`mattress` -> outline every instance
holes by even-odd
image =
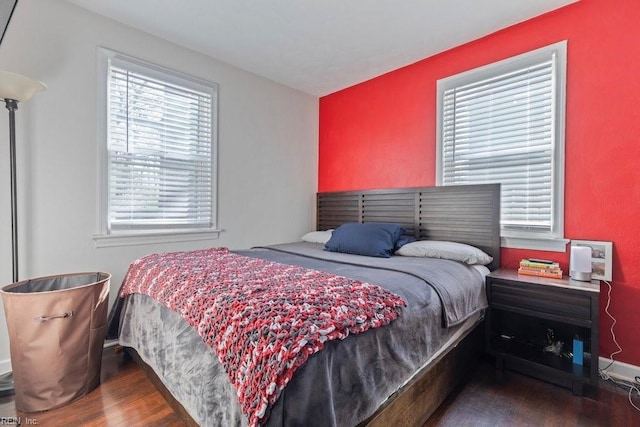
[[[366,419],[396,391],[476,322],[486,307],[483,276],[481,270],[455,261],[399,257],[381,259],[322,251],[322,244],[298,242],[235,252],[242,255],[315,269],[379,285],[402,297],[407,303],[399,317],[389,325],[347,337],[343,340],[328,342],[324,349],[313,355],[299,368],[270,411],[267,426],[296,425],[353,426]],[[119,330],[120,344],[135,349],[143,361],[152,368],[175,398],[199,425],[243,426],[248,423],[237,402],[236,393],[214,351],[205,345],[199,335],[177,314],[143,295],[135,294],[123,301]]]

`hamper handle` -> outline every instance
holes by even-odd
[[[62,314],[58,315],[48,316],[39,316],[34,318],[34,320],[41,321],[46,321],[54,319],[59,319],[68,318],[73,316],[73,311],[69,311],[71,312],[66,312]]]

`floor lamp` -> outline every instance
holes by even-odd
[[[35,94],[46,89],[46,85],[38,81],[13,73],[4,71],[0,71],[0,99],[4,100],[6,107],[9,112],[10,173],[11,201],[12,257],[12,278],[14,283],[19,280],[18,265],[18,239],[17,206],[16,163],[15,124],[15,112],[18,108],[18,102],[23,102],[27,101]],[[13,391],[13,381],[11,372],[0,375],[0,395],[11,394]]]

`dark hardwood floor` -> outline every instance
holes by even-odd
[[[608,426],[616,427],[640,426],[640,413],[629,404],[627,392],[601,381],[598,388],[585,388],[585,393],[583,397],[576,396],[569,390],[510,371],[504,373],[505,381],[501,383],[494,382],[494,369],[489,360],[483,360],[469,382],[459,387],[438,409],[423,427],[446,426]],[[640,397],[635,396],[634,403],[640,407]]]
[[[104,350],[100,386],[86,396],[60,408],[40,413],[24,413],[15,411],[14,396],[0,397],[0,421],[5,417],[19,417],[23,425],[54,426],[125,426],[129,427],[146,426],[180,426],[184,425],[157,390],[149,381],[144,373],[131,359],[125,358],[122,352],[116,353],[113,347]]]
[[[607,385],[602,386],[596,390],[588,389],[584,397],[573,396],[568,390],[511,372],[505,373],[505,383],[497,384],[493,381],[493,367],[487,360],[481,362],[473,377],[465,384],[457,389],[423,427],[445,426],[640,426],[640,413],[631,407],[624,392]],[[116,354],[112,347],[104,352],[101,386],[87,396],[61,408],[37,414],[16,413],[13,396],[0,398],[0,425],[12,420],[2,417],[20,417],[22,425],[57,426],[180,426],[184,425],[133,361],[124,359],[121,353]]]

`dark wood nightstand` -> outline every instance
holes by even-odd
[[[487,352],[496,357],[496,372],[498,379],[502,379],[503,369],[508,368],[556,384],[572,389],[575,394],[582,395],[584,383],[597,386],[598,376],[598,329],[600,281],[582,282],[567,278],[557,279],[520,275],[514,270],[501,269],[490,273],[485,280],[489,307],[486,318]],[[583,342],[583,365],[573,363],[572,357],[574,337]],[[551,342],[556,343],[562,342],[562,350],[557,354],[544,348]]]

